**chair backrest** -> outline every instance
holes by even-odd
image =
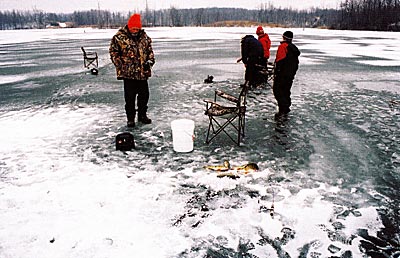
[[[83,53],[84,56],[86,56],[86,50],[85,52],[84,47],[81,47],[81,49]]]
[[[81,49],[83,53],[84,58],[87,59],[97,59],[97,52],[92,51],[90,52],[86,52],[84,48],[85,47],[81,47]]]

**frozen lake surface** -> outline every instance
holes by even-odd
[[[302,52],[299,69],[292,91],[293,107],[287,121],[276,122],[273,117],[277,107],[269,86],[249,93],[244,143],[239,148],[222,135],[209,145],[204,142],[208,124],[203,99],[212,98],[215,88],[238,94],[243,81],[244,67],[234,61],[240,56],[240,37],[254,33],[256,28],[148,28],[147,33],[153,40],[156,62],[150,84],[149,116],[154,122],[150,125],[139,125],[130,131],[135,135],[136,150],[125,153],[115,150],[115,135],[126,130],[122,82],[115,79],[115,72],[108,55],[109,42],[116,30],[73,29],[55,30],[0,31],[0,218],[0,258],[35,257],[322,257],[400,257],[399,199],[400,166],[400,33],[294,29],[295,43]],[[170,123],[177,118],[188,118],[195,121],[194,151],[190,153],[177,153],[173,151]],[[236,166],[252,162],[258,164],[260,171],[235,179],[217,177],[215,172],[204,170],[203,166],[221,164],[224,159]],[[99,53],[99,76],[90,75],[83,67],[82,47]],[[265,29],[271,36],[273,58],[284,29]],[[214,84],[202,83],[208,74],[214,76]],[[271,216],[269,210],[273,203],[275,214]]]

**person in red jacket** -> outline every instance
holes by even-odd
[[[256,34],[258,35],[258,39],[262,45],[264,50],[264,62],[266,66],[268,62],[268,60],[270,57],[270,53],[271,41],[268,34],[264,32],[263,28],[262,26],[258,26],[256,30]]]
[[[300,52],[298,48],[292,43],[293,36],[293,32],[289,31],[283,32],[283,40],[277,50],[275,62],[274,77],[273,92],[276,99],[278,103],[278,113],[274,116],[277,118],[286,115],[290,112],[291,100],[291,89],[295,75],[298,69],[299,60]]]

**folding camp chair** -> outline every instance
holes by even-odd
[[[262,66],[260,65],[256,67],[260,70],[258,70],[258,73],[261,77],[261,82],[264,83],[265,83],[272,87],[272,83],[274,78],[274,67],[275,69],[274,63],[270,62],[268,62],[266,66]]]
[[[86,52],[84,48],[85,47],[81,47],[82,53],[83,51],[84,63],[84,67],[89,69],[92,67],[93,67],[92,70],[95,69],[97,70],[98,66],[98,57],[97,52]]]
[[[219,90],[216,90],[215,93],[214,101],[210,100],[204,100],[206,103],[206,109],[205,113],[209,118],[209,123],[207,135],[206,140],[207,145],[218,135],[223,132],[235,143],[239,146],[241,140],[244,136],[245,124],[246,102],[246,98],[248,90],[248,86],[244,85],[240,93],[239,97],[235,97],[229,94]],[[225,100],[224,103],[217,103],[217,96]],[[233,137],[232,135],[237,133],[237,137]],[[229,128],[231,130],[228,130],[228,125],[230,125]],[[237,124],[235,124],[235,120],[237,120]]]

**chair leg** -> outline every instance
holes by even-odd
[[[242,123],[240,115],[238,119],[239,123],[238,130],[238,134],[237,145],[240,146],[240,142],[242,130]]]
[[[206,138],[206,142],[207,144],[210,143],[211,139],[210,141],[209,138],[211,127],[213,127],[212,124],[212,119],[213,118],[209,117],[209,124]]]
[[[239,127],[236,127],[236,125],[232,123],[237,117],[233,117],[228,119],[226,122],[221,125],[217,120],[212,117],[209,117],[210,119],[209,129],[207,134],[206,141],[207,144],[211,142],[214,138],[222,132],[223,132],[235,143],[239,146],[240,146],[240,136],[242,129],[241,121],[240,117],[238,117],[239,123]],[[225,128],[228,124],[232,125],[238,133],[238,141],[235,140],[225,129]],[[213,120],[218,126],[218,130],[214,131],[213,130],[213,135],[209,140],[209,135],[210,127],[214,128],[212,124]]]
[[[240,145],[240,140],[244,138],[245,136],[245,115],[241,116],[239,116],[239,122],[238,139],[238,145]]]
[[[245,114],[242,115],[244,116],[240,116],[241,125],[242,125],[240,133],[242,134],[242,137],[245,137]]]
[[[95,67],[96,69],[98,66],[98,59],[96,58],[89,58],[85,57],[84,60],[84,67],[86,68],[90,68],[91,65]]]

